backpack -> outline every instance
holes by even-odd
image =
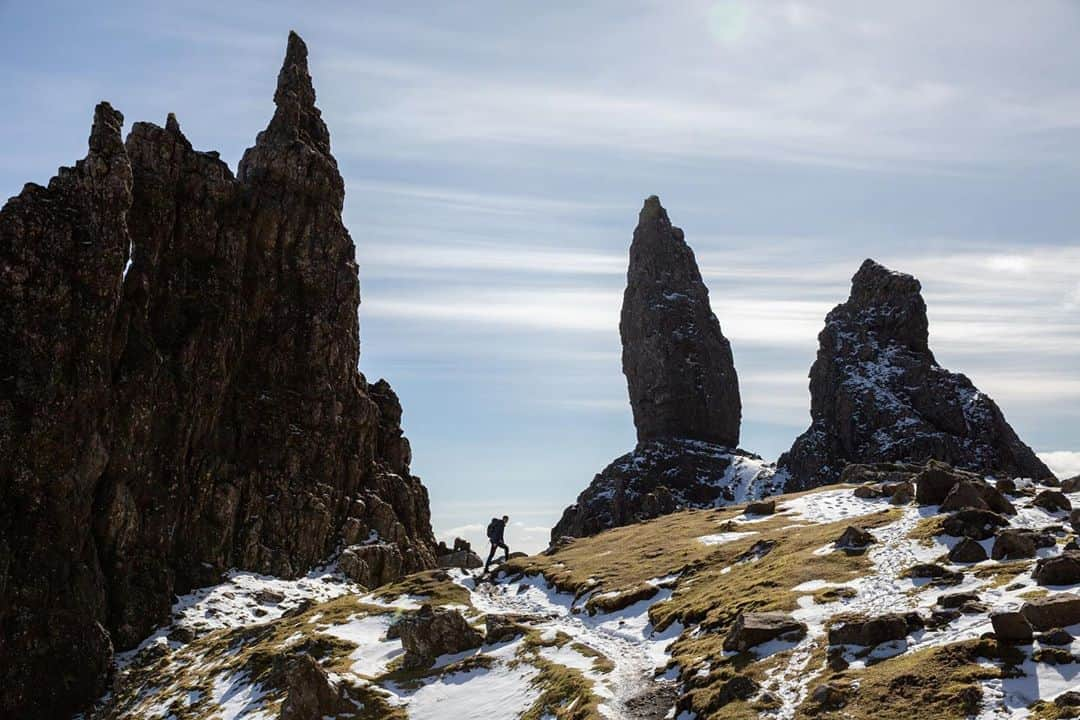
[[[494,542],[498,535],[501,524],[500,520],[496,518],[493,518],[487,527],[486,533],[488,540]]]

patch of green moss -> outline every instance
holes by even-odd
[[[914,718],[930,717],[942,720],[963,720],[978,712],[982,698],[981,681],[1000,677],[1001,669],[980,664],[980,658],[997,657],[1001,654],[995,642],[983,640],[973,640],[915,652],[886,660],[857,671],[847,671],[833,675],[834,679],[846,682],[858,681],[858,690],[851,693],[843,707],[836,709],[821,708],[809,697],[798,710],[797,718],[843,718],[847,720],[910,720]]]
[[[378,591],[378,598],[391,599],[405,595],[422,596],[426,601],[434,605],[449,605],[454,604],[469,605],[469,594],[467,590],[453,581],[445,570],[437,569],[408,575],[393,583],[380,587]]]

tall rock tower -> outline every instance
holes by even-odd
[[[707,507],[744,501],[772,492],[773,471],[756,456],[738,450],[742,406],[730,342],[723,336],[693,254],[680,228],[674,227],[656,195],[646,199],[633,235],[620,324],[623,371],[626,377],[638,442],[637,447],[605,468],[566,510],[552,532],[553,541],[562,536],[583,536],[688,507]]]
[[[633,237],[621,315],[622,363],[639,441],[678,438],[700,440],[733,448],[739,443],[741,408],[738,381],[730,346],[713,311],[693,253],[685,241],[683,230],[672,225],[657,196],[650,196],[644,203]]]
[[[1015,433],[994,401],[976,388],[967,377],[940,367],[929,347],[927,311],[918,279],[867,259],[853,277],[850,297],[828,314],[819,338],[819,351],[810,372],[811,424],[777,463],[788,477],[786,489],[792,491],[837,482],[846,463],[924,462],[936,458],[957,467],[982,473],[1043,478],[1052,473]]]

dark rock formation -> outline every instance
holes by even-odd
[[[1009,522],[1005,517],[992,511],[973,509],[966,509],[951,514],[942,521],[942,529],[945,534],[956,537],[963,537],[975,540],[985,540],[995,536],[997,528],[1008,526]]]
[[[286,688],[286,695],[281,705],[279,720],[320,720],[325,717],[336,717],[347,714],[356,708],[358,702],[350,697],[345,686],[336,686],[328,674],[310,654],[298,653],[286,659],[284,672]]]
[[[1080,595],[1072,593],[1063,593],[1033,599],[1024,603],[1022,613],[1034,629],[1045,632],[1057,628],[1063,628],[1080,623]]]
[[[113,646],[129,649],[167,616],[173,595],[215,581],[231,566],[294,576],[329,554],[341,540],[373,539],[394,547],[405,570],[434,566],[426,490],[409,472],[409,448],[400,431],[400,404],[386,383],[368,384],[358,370],[358,281],[352,241],[341,220],[344,189],[308,75],[306,46],[293,33],[278,81],[273,119],[244,156],[236,178],[216,154],[195,151],[171,115],[164,128],[137,122],[124,145],[121,115],[104,102],[96,109],[87,157],[43,186],[29,185],[0,211],[0,658],[0,715],[17,717],[66,715],[101,693]]]
[[[373,588],[394,581],[402,575],[405,564],[405,560],[398,545],[391,543],[376,542],[367,544],[348,546],[338,557],[338,567],[347,576],[366,588]]]
[[[855,526],[848,526],[833,544],[836,548],[853,554],[857,554],[866,550],[868,546],[876,542],[876,538],[866,529]]]
[[[623,367],[638,440],[637,448],[607,466],[566,510],[551,534],[553,541],[565,536],[581,536],[666,514],[685,507],[705,507],[744,502],[774,491],[773,470],[754,456],[737,449],[741,418],[741,402],[731,349],[710,306],[708,292],[682,230],[673,226],[656,195],[644,202],[633,237],[620,323]]]
[[[606,529],[643,521],[687,507],[708,507],[738,503],[774,492],[773,471],[759,457],[740,451],[693,440],[641,442],[634,451],[617,459],[595,477],[591,484],[579,495],[575,504],[568,507],[550,534],[553,542],[565,536],[580,537],[591,535]]]
[[[1036,495],[1032,502],[1033,505],[1040,507],[1052,513],[1058,512],[1069,513],[1072,509],[1072,504],[1068,497],[1062,492],[1053,490],[1043,490]]]
[[[984,547],[978,542],[969,538],[964,537],[949,551],[948,558],[951,562],[958,563],[977,563],[985,560],[989,557]]]
[[[1045,539],[1033,530],[1021,528],[1006,528],[997,533],[991,552],[991,558],[995,560],[1009,560],[1029,558],[1035,557],[1037,548],[1046,546]],[[1054,544],[1052,537],[1049,544]]]
[[[414,615],[402,619],[394,625],[405,649],[402,666],[408,669],[428,667],[440,655],[457,652],[478,647],[482,644],[484,638],[482,634],[471,626],[459,611],[440,608],[435,608],[425,603]]]
[[[892,613],[870,618],[849,618],[830,627],[828,633],[828,641],[830,645],[858,645],[872,647],[885,642],[904,639],[908,632],[908,621],[903,615]]]
[[[789,614],[779,612],[740,613],[732,625],[723,643],[724,650],[741,652],[765,642],[776,639],[795,641],[805,636],[807,629],[806,625],[793,619]]]
[[[836,482],[847,463],[922,462],[934,458],[977,473],[1042,478],[1052,473],[1018,437],[994,401],[976,389],[967,377],[939,367],[929,347],[926,308],[917,279],[866,260],[853,278],[850,298],[829,313],[819,339],[819,352],[810,372],[811,426],[778,461],[778,467],[789,474],[787,490],[798,490]]]
[[[1014,644],[1030,644],[1033,639],[1033,628],[1023,612],[1012,610],[1005,610],[992,613],[990,618],[995,635],[999,642]]]
[[[1080,551],[1074,550],[1064,550],[1061,555],[1039,559],[1032,574],[1039,585],[1062,586],[1075,585],[1080,584]]]
[[[623,350],[622,362],[639,442],[670,438],[693,439],[733,448],[738,445],[741,416],[741,402],[731,349],[710,306],[708,291],[704,285],[692,250],[685,244],[683,230],[672,225],[657,196],[650,196],[644,203],[633,237],[620,323]]]

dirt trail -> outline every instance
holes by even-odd
[[[514,613],[530,616],[532,626],[542,631],[563,632],[577,642],[603,654],[615,665],[610,673],[587,673],[601,699],[601,712],[613,720],[658,720],[666,715],[675,702],[676,690],[674,680],[654,677],[654,671],[665,662],[658,647],[673,638],[674,634],[666,634],[662,639],[646,638],[636,641],[631,637],[639,625],[644,607],[633,606],[625,611],[607,615],[590,617],[584,613],[573,613],[572,596],[545,589],[541,579],[529,579],[519,582],[484,582],[475,587],[472,579],[464,578],[459,582],[470,591],[473,605],[481,612],[499,614]]]

